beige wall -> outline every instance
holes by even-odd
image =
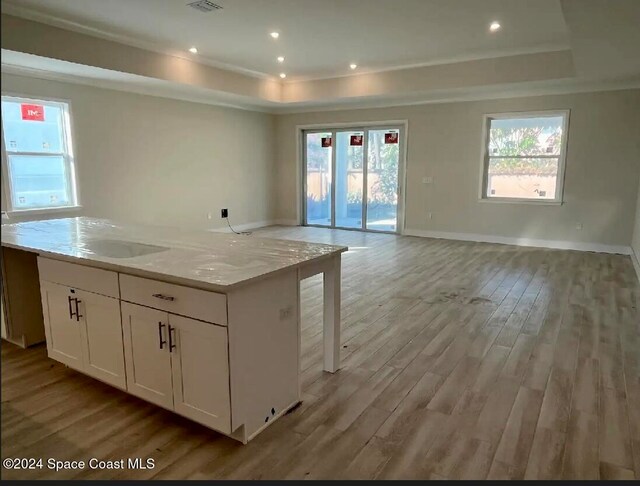
[[[66,99],[71,101],[82,213],[72,213],[119,220],[200,228],[221,226],[225,224],[219,217],[219,208],[229,208],[231,222],[236,225],[269,220],[274,216],[273,176],[274,168],[274,115],[204,105],[52,81],[10,75],[2,73],[2,92],[7,93]],[[206,214],[211,211],[213,220],[207,220]],[[3,193],[2,206],[6,207]]]
[[[278,218],[296,220],[299,216],[300,206],[297,195],[300,177],[296,144],[296,125],[394,120],[409,120],[406,199],[406,226],[408,230],[492,235],[509,237],[629,246],[631,241],[640,166],[640,148],[638,137],[640,130],[640,90],[622,91],[412,106],[361,110],[337,111],[284,115],[277,117]],[[549,109],[571,109],[564,202],[563,206],[479,202],[479,196],[483,113],[543,110]],[[434,182],[430,185],[422,184],[423,176],[433,176]],[[577,223],[582,223],[583,230],[576,229]],[[431,221],[426,217],[429,211],[433,215]]]
[[[83,215],[154,224],[166,224],[197,228],[220,227],[219,208],[229,207],[232,222],[237,225],[276,219],[296,221],[299,217],[300,170],[296,144],[296,125],[396,120],[409,120],[408,139],[406,229],[415,231],[471,234],[629,246],[634,234],[634,248],[640,254],[640,221],[635,226],[640,173],[640,109],[640,90],[424,105],[363,110],[333,111],[279,116],[164,99],[78,85],[11,75],[2,73],[2,92],[71,100],[81,196]],[[564,206],[544,206],[478,202],[483,113],[550,109],[571,109]],[[423,176],[433,176],[434,184],[422,185]],[[214,215],[212,221],[205,218],[208,211]],[[582,223],[584,229],[576,230],[576,223]]]

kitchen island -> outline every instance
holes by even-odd
[[[300,350],[300,280],[319,273],[324,273],[324,370],[334,373],[339,367],[341,255],[347,247],[174,228],[121,224],[106,220],[80,217],[2,225],[3,283],[8,297],[4,302],[14,316],[29,306],[29,298],[41,301],[48,356],[75,369],[246,443],[300,400],[299,370]],[[23,282],[36,279],[39,284],[39,295]],[[20,268],[17,278],[4,273],[4,268]]]

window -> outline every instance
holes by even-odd
[[[547,202],[562,203],[562,197],[568,121],[568,112],[554,112],[526,113],[491,115],[485,117],[486,140],[484,150],[482,192],[482,198],[486,200],[521,202]]]
[[[10,211],[25,211],[74,207],[78,205],[70,125],[69,105],[63,102],[28,99],[2,95],[3,164]]]

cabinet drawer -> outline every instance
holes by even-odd
[[[124,274],[119,274],[120,282],[121,299],[128,302],[135,303],[177,314],[221,325],[227,325],[227,314],[226,295],[191,288],[154,280],[142,278]]]
[[[119,298],[118,274],[115,272],[41,257],[38,257],[38,268],[40,279],[46,281],[55,283],[115,298]]]

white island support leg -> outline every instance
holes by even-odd
[[[324,370],[328,372],[333,373],[339,369],[340,361],[341,303],[341,255],[339,254],[330,259],[325,268],[323,278],[324,301],[323,314],[324,365]]]

